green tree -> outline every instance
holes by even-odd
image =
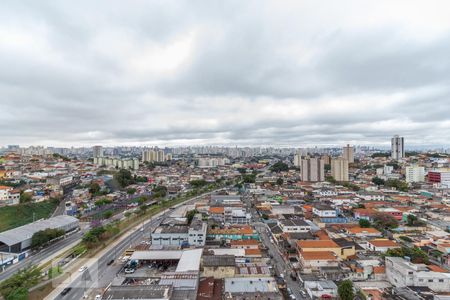
[[[428,256],[424,251],[417,247],[403,247],[399,248],[389,249],[385,254],[385,256],[390,257],[409,257],[413,263],[425,263],[425,264],[429,263],[429,260]]]
[[[367,228],[371,227],[371,224],[369,220],[365,219],[360,219],[359,222],[359,226],[362,228]]]
[[[27,192],[22,192],[20,195],[20,203],[28,203],[32,201],[32,194]]]
[[[160,185],[158,185],[152,189],[152,196],[155,198],[162,198],[166,196],[167,194],[167,187]]]
[[[35,266],[26,269],[20,270],[10,277],[0,283],[0,294],[6,299],[28,299],[26,298],[21,298],[24,293],[24,289],[27,290],[38,283],[39,283],[42,278],[42,274],[41,269]]]
[[[127,194],[132,195],[136,193],[136,189],[134,188],[130,188],[128,189],[127,190]]]
[[[41,246],[47,243],[52,240],[53,240],[65,234],[64,230],[57,229],[53,229],[47,228],[49,229],[42,230],[37,232],[33,234],[32,238],[32,242],[31,244],[32,248],[40,247]]]
[[[398,179],[389,179],[385,182],[385,186],[394,188],[400,191],[407,192],[409,188],[409,184],[404,181],[402,181]]]
[[[424,222],[420,221],[415,215],[409,214],[408,213],[407,220],[407,226],[423,226],[424,224]]]
[[[194,188],[199,188],[204,186],[208,184],[205,180],[202,179],[198,180],[193,180],[188,183]]]
[[[105,211],[103,214],[103,217],[106,219],[108,219],[112,217],[113,213],[111,210],[107,210],[109,211]]]
[[[254,174],[246,174],[242,176],[244,184],[245,183],[255,183],[256,179],[256,175]]]
[[[107,198],[103,198],[101,199],[100,199],[96,201],[95,200],[95,205],[99,207],[104,205],[112,203],[112,200],[111,200]]]
[[[377,177],[373,177],[372,180],[372,182],[376,185],[380,186],[385,184],[385,180],[384,180],[381,178]]]
[[[345,280],[341,282],[338,287],[338,293],[341,300],[353,300],[355,295],[354,294],[353,288],[353,284],[351,280]]]
[[[397,228],[399,224],[397,220],[391,215],[386,213],[377,213],[373,215],[373,221],[374,227],[380,230]]]
[[[280,177],[281,178],[278,178],[276,182],[278,186],[279,184],[279,186],[283,185],[284,180]]]
[[[287,164],[282,162],[283,161],[279,161],[270,167],[270,171],[278,173],[280,172],[284,172],[289,170],[289,168]]]
[[[376,152],[378,153],[374,153],[370,156],[373,158],[384,157],[386,157],[386,158],[390,156],[390,153],[384,152]]]
[[[27,288],[22,288],[19,288],[10,293],[6,298],[6,300],[28,300],[29,298],[29,293]]]
[[[328,183],[336,184],[337,182],[334,177],[330,176],[326,176],[326,181],[330,182]]]
[[[141,207],[140,205],[140,210],[142,214],[144,214],[148,208],[146,205],[142,205]]]
[[[120,169],[114,176],[114,178],[119,184],[122,188],[126,187],[131,184],[135,183],[134,179],[130,171],[125,169]]]
[[[194,217],[198,212],[196,209],[192,209],[194,210],[191,210],[186,213],[186,217],[188,222],[188,224],[192,224],[191,223]]]
[[[99,184],[95,182],[94,182],[89,185],[89,193],[92,193],[90,194],[95,195],[99,193],[101,189],[101,188]]]

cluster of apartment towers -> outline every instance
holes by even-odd
[[[349,163],[354,163],[354,147],[348,144],[344,146],[342,152],[342,156],[337,158],[332,158],[328,155],[324,155],[320,157],[309,157],[306,149],[298,150],[294,157],[294,165],[300,168],[302,181],[316,182],[325,180],[325,165],[327,164],[331,166],[331,176],[337,181],[349,181]],[[392,159],[398,160],[405,157],[404,144],[404,138],[396,135],[391,140],[391,155]]]
[[[294,157],[294,165],[300,168],[302,181],[317,182],[325,180],[325,165],[331,165],[331,176],[338,181],[349,181],[349,163],[354,163],[354,150],[353,146],[348,145],[344,147],[343,146],[342,157],[332,158],[328,155],[324,155],[320,157],[309,157],[307,152],[303,149],[297,152]]]

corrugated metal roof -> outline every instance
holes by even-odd
[[[191,250],[187,250],[183,251],[182,255],[176,269],[176,272],[199,271],[200,266],[200,262],[203,250],[204,249],[195,249]]]
[[[20,243],[24,241],[32,238],[33,234],[39,231],[44,230],[50,228],[55,229],[64,227],[69,225],[74,224],[79,222],[77,218],[65,215],[63,215],[43,220],[38,221],[28,224],[6,231],[0,233],[0,242],[10,246]]]

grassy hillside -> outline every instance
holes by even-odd
[[[7,230],[26,224],[33,222],[33,211],[35,214],[35,220],[43,218],[48,218],[53,212],[57,206],[59,202],[58,200],[51,200],[38,203],[29,203],[21,204],[14,206],[0,207],[0,232]]]

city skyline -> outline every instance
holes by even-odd
[[[448,89],[449,71],[448,53],[450,22],[446,15],[447,2],[419,3],[380,1],[362,4],[358,1],[345,1],[319,6],[313,1],[288,1],[280,5],[276,1],[254,2],[213,2],[203,3],[179,2],[170,5],[165,2],[140,3],[134,6],[108,1],[65,3],[7,1],[0,4],[0,57],[1,94],[0,140],[2,144],[71,146],[76,145],[186,145],[209,144],[232,145],[337,145],[352,144],[389,146],[389,138],[395,134],[403,135],[410,146],[445,146],[450,144],[441,137],[450,136]]]

